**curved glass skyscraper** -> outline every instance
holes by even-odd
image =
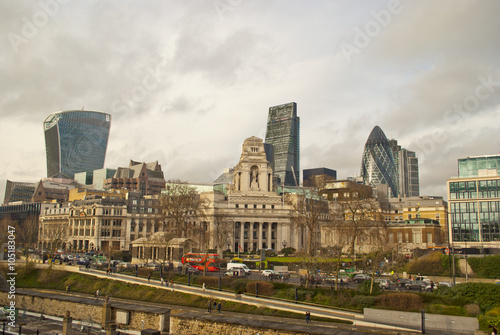
[[[398,178],[396,166],[389,141],[379,126],[375,126],[369,136],[365,146],[362,159],[361,174],[363,180],[366,185],[375,186],[382,184],[387,184],[390,189],[390,194],[392,197],[396,197],[398,192]]]
[[[75,173],[87,171],[91,173],[94,169],[103,169],[109,134],[111,117],[110,114],[101,112],[77,110],[61,111],[50,114],[43,122],[45,136],[47,167],[47,176],[50,177],[62,174],[67,177],[74,178]]]

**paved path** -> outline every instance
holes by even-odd
[[[301,314],[305,314],[306,311],[310,311],[312,318],[318,317],[342,320],[352,322],[354,326],[359,326],[377,329],[388,329],[415,332],[415,330],[363,321],[364,317],[362,313],[355,312],[312,305],[301,303],[296,303],[274,299],[252,296],[243,294],[239,295],[230,292],[211,289],[207,289],[203,290],[201,287],[191,286],[174,282],[173,289],[175,291],[206,297],[208,299],[214,299],[242,303],[264,308],[268,308]],[[168,290],[172,290],[171,286],[162,286],[160,282],[156,280],[149,281],[145,278],[131,276],[115,273],[108,275],[103,271],[72,266],[56,265],[55,268],[68,271],[77,272],[98,277],[116,280],[134,284],[138,284]]]

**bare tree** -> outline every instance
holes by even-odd
[[[326,251],[327,255],[332,260],[326,262],[325,267],[329,270],[335,273],[335,290],[338,290],[339,276],[340,271],[344,262],[344,256],[346,248],[350,243],[351,232],[349,226],[344,224],[344,220],[334,219],[334,217],[339,213],[332,212],[330,215],[330,220],[326,222],[323,226],[322,232],[325,236],[325,248],[322,249]]]
[[[292,214],[291,223],[300,230],[303,230],[306,237],[305,255],[314,256],[314,250],[319,249],[319,245],[321,225],[329,215],[328,210],[328,203],[319,194],[317,188],[311,188],[305,190],[304,194],[287,194],[287,201],[292,210]]]
[[[16,227],[16,222],[12,219],[10,217],[6,217],[0,220],[0,247],[5,243],[8,241],[8,235],[9,235],[8,231],[11,230],[9,227]]]
[[[372,190],[369,186],[352,183],[350,186],[337,190],[333,199],[332,207],[334,214],[330,215],[333,221],[333,226],[340,230],[341,235],[348,238],[350,245],[349,250],[354,259],[356,251],[356,241],[360,242],[368,238],[368,240],[373,239],[374,230],[378,233],[380,226],[385,227],[385,225],[379,202],[372,196]]]
[[[47,249],[55,250],[63,247],[67,240],[68,235],[68,227],[67,223],[62,222],[58,221],[58,222],[44,224],[42,230],[40,234],[42,240],[47,243]]]
[[[165,229],[170,229],[176,237],[194,237],[195,229],[197,220],[203,219],[204,215],[205,201],[199,194],[194,187],[189,186],[186,182],[182,182],[177,180],[167,182],[166,191],[159,197],[159,211],[162,215],[166,225]]]
[[[17,225],[16,232],[17,242],[25,245],[29,248],[31,247],[35,247],[38,241],[39,225],[38,216],[31,215],[25,219]]]
[[[233,221],[226,211],[219,209],[213,214],[213,226],[211,230],[211,239],[213,243],[213,247],[217,249],[217,252],[222,260],[223,248],[230,243],[230,239],[233,233]]]

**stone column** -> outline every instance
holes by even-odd
[[[102,306],[102,310],[101,327],[105,329],[107,329],[107,326],[113,323],[112,316],[111,304],[109,302],[109,296],[106,296],[105,301]]]
[[[68,311],[67,310],[66,315],[63,319],[63,335],[68,335],[72,334],[72,317],[70,317],[70,311]]]
[[[259,222],[258,229],[258,249],[262,249],[262,227],[263,223],[261,222]]]

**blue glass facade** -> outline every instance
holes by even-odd
[[[361,175],[365,184],[374,187],[385,183],[390,189],[390,195],[393,197],[397,197],[398,189],[398,178],[396,166],[389,141],[379,126],[375,126],[369,136],[364,149],[361,168]]]
[[[297,104],[294,102],[268,108],[269,112],[266,131],[266,136],[265,143],[273,145],[274,158],[273,171],[274,175],[280,177],[280,182],[286,185],[293,186],[300,183],[300,119],[297,115]]]
[[[80,172],[91,172],[94,170],[103,168],[109,135],[111,116],[106,113],[80,110],[78,111],[63,111],[50,114],[44,121],[44,127],[46,147],[47,163],[47,176],[49,177],[62,174],[70,178],[74,178],[74,174]]]

